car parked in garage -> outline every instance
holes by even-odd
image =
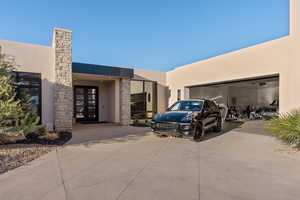
[[[204,99],[202,100],[182,100],[175,103],[162,114],[156,114],[153,118],[151,123],[151,127],[154,132],[159,134],[168,135],[180,136],[185,137],[192,137],[196,140],[201,140],[205,134],[206,130],[211,129],[218,132],[222,130],[222,116],[220,107],[213,101]]]

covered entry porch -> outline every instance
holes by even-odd
[[[130,81],[133,71],[131,74],[131,69],[126,69],[123,72],[123,68],[103,66],[94,65],[78,63],[73,63],[72,83],[73,85],[73,124],[79,123],[83,124],[90,123],[114,123],[124,125],[128,125],[130,121]]]
[[[118,123],[120,122],[120,89],[119,85],[120,80],[114,77],[105,77],[100,75],[82,74],[74,73],[73,76],[74,100],[74,121],[77,123],[87,123],[100,122],[105,123],[109,122]]]

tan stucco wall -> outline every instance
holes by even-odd
[[[173,103],[176,101],[177,89],[184,91],[184,88],[188,86],[205,84],[209,83],[240,79],[252,77],[256,77],[279,74],[280,78],[280,87],[279,91],[280,99],[280,111],[285,112],[293,109],[300,108],[300,94],[297,92],[300,87],[300,60],[299,56],[300,48],[299,44],[300,34],[300,2],[297,0],[291,0],[291,32],[290,36],[282,38],[237,51],[227,54],[219,56],[206,60],[179,67],[167,73],[167,84],[171,90],[171,96],[168,103]]]
[[[299,3],[300,4],[299,0],[290,0],[290,32],[292,36],[296,36],[300,34],[300,7]]]
[[[149,80],[158,82],[157,83],[157,112],[160,113],[165,112],[165,111],[168,106],[168,90],[166,76],[166,72],[153,71],[151,70],[134,69],[134,79]]]
[[[0,45],[2,48],[2,52],[9,55],[14,57],[17,65],[17,71],[41,73],[42,79],[42,123],[50,129],[54,128],[53,127],[53,100],[54,66],[54,52],[52,47],[42,46],[16,42],[0,40]]]

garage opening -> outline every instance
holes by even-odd
[[[220,104],[225,104],[229,108],[226,120],[249,119],[269,119],[274,117],[278,115],[279,105],[279,75],[274,75],[276,76],[263,77],[239,80],[217,83],[208,84],[189,87],[189,94],[191,99],[215,99],[216,102]]]

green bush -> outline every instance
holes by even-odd
[[[14,68],[14,64],[9,62],[4,61],[3,57],[0,53],[0,135],[11,135],[17,133],[22,135],[27,136],[39,122],[40,118],[36,115],[30,113],[30,109],[32,105],[28,103],[22,102],[21,99],[17,99],[16,94],[15,85],[17,84],[14,79],[13,74]]]
[[[273,119],[269,127],[269,128],[272,132],[276,136],[280,139],[288,143],[289,144],[294,145],[298,147],[300,147],[300,110],[296,110],[289,113],[283,114],[280,115],[279,118]]]
[[[40,118],[36,115],[28,113],[26,113],[26,114],[19,118],[16,122],[16,126],[17,130],[25,136],[25,137],[31,133],[34,128],[39,122]]]

